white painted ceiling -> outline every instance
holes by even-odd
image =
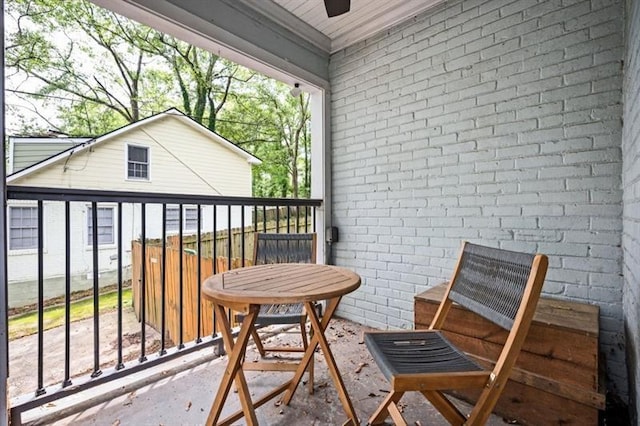
[[[408,19],[444,0],[351,0],[350,12],[328,19],[323,0],[241,0],[245,3],[327,51],[333,53]]]

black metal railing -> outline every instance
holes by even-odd
[[[322,200],[282,199],[165,194],[8,186],[7,191],[8,205],[32,206],[37,209],[37,243],[32,251],[20,251],[22,262],[30,256],[36,264],[34,282],[36,344],[30,358],[36,359],[35,378],[29,378],[35,387],[25,390],[11,401],[12,418],[19,420],[22,412],[89,388],[151,367],[207,346],[214,346],[222,350],[212,311],[208,312],[200,297],[201,278],[206,271],[220,272],[220,265],[226,264],[225,270],[244,265],[251,257],[251,232],[316,232],[317,208],[321,206]],[[85,274],[88,284],[84,294],[92,299],[92,361],[87,365],[77,365],[74,355],[78,351],[72,338],[72,306],[76,280],[77,256],[90,251],[90,272]],[[61,375],[45,378],[45,363],[53,348],[45,343],[45,312],[49,299],[56,296],[64,310],[62,351],[64,358]],[[100,309],[101,288],[106,285],[117,293],[115,355],[109,359],[101,359],[101,331],[106,320]],[[157,258],[149,258],[152,250],[160,250],[159,321],[154,327],[159,334],[159,344],[150,349],[147,340],[148,305],[151,299],[147,283],[153,279],[154,270],[150,266],[158,263]],[[168,250],[175,245],[176,238],[178,257],[177,290],[177,335],[170,335],[168,328]],[[130,308],[125,309],[124,294],[129,281],[138,288],[133,293],[133,303],[139,322],[139,343],[133,352],[128,345],[128,355],[123,351],[126,334],[124,316],[133,314]],[[185,303],[195,303],[197,322],[195,335],[185,338]],[[173,236],[167,229],[167,206],[178,206],[178,228]],[[190,234],[184,230],[185,212],[187,207],[195,211],[196,229]],[[50,269],[61,266],[46,259],[58,249],[65,258],[60,274]],[[11,259],[16,253],[9,248],[7,252],[9,287],[12,281],[12,272],[18,272]],[[62,294],[51,294],[51,275],[64,282]],[[98,214],[100,209],[113,209],[111,227],[102,222]],[[116,262],[113,283],[102,276],[107,266],[113,270],[112,260]],[[60,232],[57,223],[64,227],[64,238],[46,237],[49,230]],[[203,334],[205,314],[209,315],[211,333]],[[195,263],[184,264],[185,252],[195,254]],[[106,251],[101,237],[113,242]],[[185,284],[186,275],[199,277]],[[186,301],[187,292],[198,300]],[[79,235],[87,235],[83,241],[77,242]],[[10,360],[9,381],[13,366]],[[110,253],[107,263],[104,253]],[[132,276],[135,268],[139,276]],[[92,215],[88,221],[88,208]]]

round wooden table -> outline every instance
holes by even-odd
[[[327,265],[297,264],[270,264],[236,269],[212,276],[205,280],[202,289],[202,296],[213,303],[217,322],[223,337],[225,348],[230,358],[207,420],[207,425],[223,425],[230,424],[244,416],[248,425],[258,424],[254,409],[286,390],[283,403],[289,403],[318,345],[322,350],[340,399],[348,417],[346,424],[358,425],[358,420],[326,338],[324,332],[343,295],[350,293],[360,286],[360,277],[348,269]],[[291,379],[254,402],[250,396],[242,366],[244,355],[251,331],[262,304],[283,304],[287,303],[303,303],[310,320],[313,336]],[[234,379],[236,382],[242,409],[223,420],[217,422]],[[231,325],[225,313],[225,307],[245,314],[240,330],[234,343]],[[327,304],[324,314],[319,318],[313,303],[326,299]]]

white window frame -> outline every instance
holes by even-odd
[[[198,227],[197,218],[198,207],[184,207],[183,220],[184,218],[183,229],[185,231],[196,231]],[[190,214],[192,215],[190,218]]]
[[[140,144],[129,143],[125,143],[125,162],[124,166],[125,170],[125,179],[131,181],[142,182],[146,182],[151,181],[151,147]],[[129,148],[136,148],[145,149],[147,153],[147,160],[146,164],[147,168],[147,177],[141,177],[129,176],[129,163],[131,162],[129,158]]]
[[[166,206],[166,218],[164,226],[167,234],[174,233],[178,233],[180,229],[179,218],[179,206]],[[171,219],[171,228],[168,226]],[[175,221],[175,226],[173,225]]]
[[[38,248],[37,233],[37,210],[38,208],[36,204],[18,204],[16,205],[9,205],[8,211],[7,230],[7,240],[8,248],[11,253],[37,253]],[[36,213],[36,226],[35,247],[25,247],[15,248],[11,247],[11,222],[13,215],[12,209],[35,209]],[[44,250],[44,241],[43,243],[43,252]],[[44,213],[44,206],[43,208],[43,215]],[[43,234],[44,237],[44,231]]]
[[[198,208],[189,206],[183,206],[183,215],[182,228],[183,232],[188,231],[197,231],[197,212]],[[174,224],[174,222],[179,220],[179,206],[172,205],[166,207],[166,219],[171,219],[172,227]],[[180,229],[179,227],[176,228],[174,227],[170,229],[167,225],[167,222],[165,221],[166,230],[167,234],[175,234],[179,233]],[[171,211],[172,218],[169,217],[169,211]],[[174,211],[177,216],[174,216]]]
[[[98,205],[97,208],[98,210],[103,209],[107,209],[111,210],[112,214],[111,218],[112,238],[111,242],[102,242],[98,241],[98,248],[108,248],[115,247],[117,242],[116,239],[117,225],[116,221],[115,206],[111,205]],[[92,235],[90,232],[90,227],[92,224],[90,217],[90,212],[93,206],[89,205],[86,208],[86,212],[85,216],[86,220],[86,225],[85,229],[87,246],[88,248],[92,248],[93,242]],[[101,227],[100,223],[98,222],[98,229]],[[98,217],[99,222],[100,217]]]

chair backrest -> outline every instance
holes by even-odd
[[[479,397],[465,424],[484,424],[504,387],[524,341],[536,309],[548,265],[547,256],[540,254],[533,255],[486,247],[464,242],[457,264],[445,295],[429,328],[433,330],[442,329],[448,312],[454,302],[459,304],[509,331],[502,350],[495,361],[489,380]]]
[[[522,300],[531,273],[535,255],[510,251],[466,243],[461,254],[460,263],[452,284],[449,295],[450,299],[492,322],[508,330],[511,329]]]
[[[301,233],[297,234],[285,233],[257,233],[255,238],[254,253],[254,265],[278,263],[316,263],[316,233]]]

